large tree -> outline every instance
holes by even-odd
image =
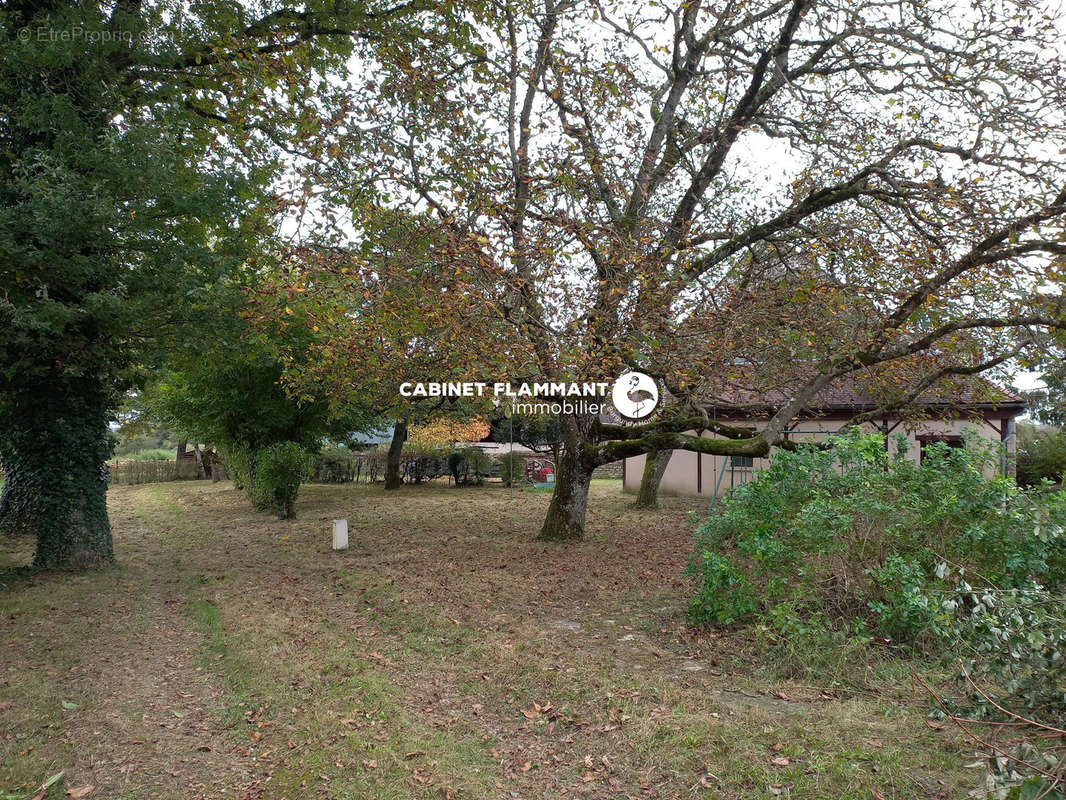
[[[108,424],[120,396],[180,331],[192,329],[186,303],[245,256],[259,218],[278,204],[264,193],[278,169],[277,154],[295,149],[337,109],[328,71],[342,71],[356,43],[385,41],[429,7],[419,3],[196,4],[123,0],[105,4],[49,1],[4,3],[0,13],[0,458],[11,482],[0,509],[0,529],[36,534],[35,566],[64,568],[104,564],[113,558],[105,501]],[[433,32],[438,15],[428,15],[424,30]]]
[[[492,408],[489,397],[418,397],[401,395],[400,384],[446,380],[477,380],[517,358],[515,346],[506,341],[511,329],[496,313],[499,285],[472,284],[471,277],[482,274],[482,265],[470,263],[471,252],[452,245],[444,227],[430,216],[363,207],[359,219],[363,242],[334,246],[327,235],[292,249],[282,275],[259,292],[251,316],[266,329],[298,312],[316,332],[308,350],[296,357],[288,353],[284,382],[295,394],[328,401],[333,408],[358,407],[393,422],[393,435],[386,460],[385,489],[402,487],[402,452],[412,426],[455,424],[475,420]]]
[[[351,114],[375,124],[347,129],[337,157],[320,170],[319,183],[339,185],[336,175],[373,174],[378,205],[434,213],[471,270],[469,283],[495,288],[500,315],[533,358],[539,379],[610,380],[626,368],[639,368],[661,379],[687,411],[643,425],[608,425],[589,415],[562,417],[564,448],[542,537],[561,540],[582,535],[588,483],[595,466],[638,453],[679,448],[719,454],[765,455],[812,401],[841,380],[858,381],[890,409],[905,406],[933,381],[1003,365],[1061,320],[1062,273],[1053,269],[1051,255],[1064,252],[1066,87],[1058,24],[1044,4],[1027,0],[883,4],[874,0],[763,0],[709,4],[696,0],[662,3],[526,0],[470,6],[481,40],[477,48],[396,49],[374,65],[374,79],[351,85]],[[722,425],[698,412],[731,386],[777,401],[758,432]]]
[[[290,306],[271,326],[252,326],[247,301],[253,288],[217,289],[211,296],[212,315],[201,324],[202,339],[173,354],[148,387],[143,403],[150,417],[164,421],[186,439],[215,445],[224,457],[228,473],[258,508],[274,505],[260,478],[264,459],[271,460],[279,447],[295,448],[307,455],[317,452],[324,440],[345,441],[354,432],[372,429],[381,423],[361,406],[330,404],[325,391],[290,392],[284,381],[287,363],[308,359],[319,341],[315,326]],[[286,480],[297,487],[304,476],[297,462]],[[272,478],[280,471],[276,466],[267,472]],[[282,517],[291,514],[291,508],[281,508]]]

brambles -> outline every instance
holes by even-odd
[[[934,649],[954,635],[954,618],[944,604],[965,585],[967,591],[1025,589],[1036,584],[1057,592],[1066,572],[1066,545],[1061,534],[1066,507],[1061,497],[1020,490],[1007,478],[984,475],[993,455],[972,441],[967,449],[950,450],[941,444],[929,447],[921,464],[907,458],[898,440],[891,455],[882,436],[855,433],[834,438],[827,449],[806,448],[774,455],[769,468],[730,495],[697,532],[697,550],[688,571],[700,585],[689,611],[693,622],[719,624],[755,619],[784,634],[790,620],[822,619],[826,628],[864,633],[922,650]]]
[[[1061,741],[1056,738],[1066,719],[1066,607],[1062,593],[1066,571],[1066,498],[1060,493],[1021,489],[1008,478],[986,476],[996,453],[971,439],[965,450],[930,445],[920,464],[906,457],[899,439],[892,454],[883,437],[854,433],[833,439],[824,451],[810,447],[774,455],[768,469],[729,495],[697,531],[697,549],[688,570],[699,586],[689,608],[693,622],[725,625],[749,621],[762,636],[772,661],[790,671],[823,675],[847,661],[869,657],[869,645],[875,643],[955,664],[964,696],[947,701],[930,689],[944,713],[961,725],[981,720],[980,738],[968,731],[977,744],[985,743],[994,769],[988,780],[1005,791],[1028,774],[1038,778],[1015,789],[1024,798],[1032,787],[1049,789],[1062,777]],[[1004,729],[1011,742],[994,743]]]

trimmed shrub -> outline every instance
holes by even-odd
[[[498,460],[500,476],[505,486],[511,486],[513,482],[522,480],[525,476],[525,457],[517,453],[512,452],[503,454]]]
[[[222,452],[225,469],[232,480],[236,489],[250,491],[252,480],[253,464],[252,451],[246,447],[235,444],[224,448]]]
[[[296,442],[283,442],[263,448],[256,453],[252,478],[250,497],[254,506],[261,510],[271,509],[276,510],[279,520],[294,517],[294,505],[301,483],[310,473],[311,459],[308,453]]]

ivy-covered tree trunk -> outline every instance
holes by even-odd
[[[112,446],[108,425],[109,393],[98,382],[89,379],[45,385],[36,384],[7,397],[6,418],[0,426],[0,452],[16,480],[5,500],[0,531],[36,535],[35,567],[43,569],[85,569],[112,562],[114,557],[106,504],[107,462]]]
[[[0,492],[0,528],[8,535],[14,536],[21,535],[32,535],[33,531],[29,525],[26,516],[26,510],[25,490],[20,488],[18,476],[11,465],[13,458],[4,459],[0,451],[0,464],[4,464],[5,471],[3,488]]]
[[[658,507],[658,495],[660,484],[673,451],[669,450],[652,450],[647,453],[641,482],[635,502],[636,508],[644,508],[653,509]]]
[[[583,538],[589,488],[595,464],[589,459],[585,450],[586,441],[580,420],[568,419],[564,421],[564,443],[556,462],[555,487],[539,538],[553,541],[577,540]]]
[[[395,422],[392,440],[387,455],[385,477],[385,490],[399,489],[402,485],[401,463],[402,449],[407,437],[407,425],[406,420],[400,419]]]

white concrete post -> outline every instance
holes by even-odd
[[[333,550],[344,550],[348,548],[348,526],[347,519],[333,519]]]

